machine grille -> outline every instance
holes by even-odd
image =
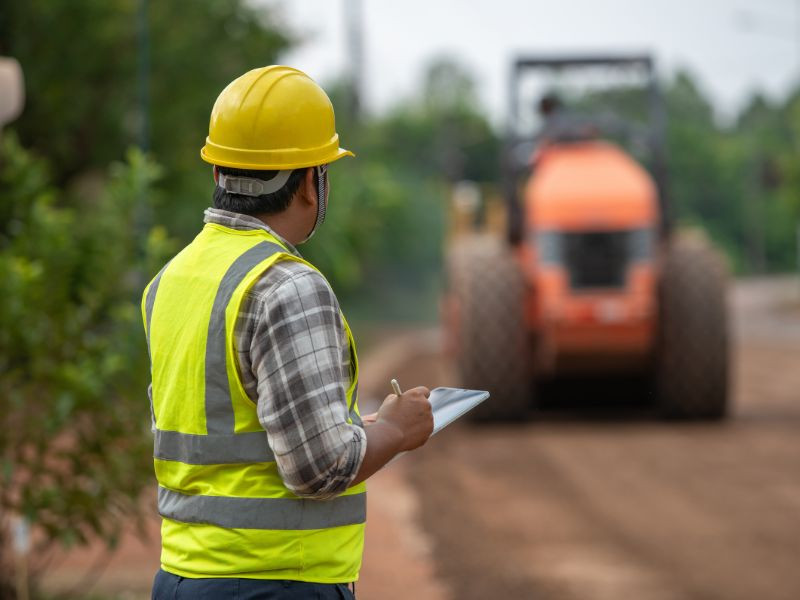
[[[590,232],[565,232],[553,230],[540,231],[532,238],[537,245],[539,259],[543,265],[559,265],[569,273],[571,289],[607,288],[617,288],[626,286],[627,267],[632,263],[651,260],[653,255],[654,233],[652,229],[635,229],[633,230]]]
[[[602,287],[623,287],[626,282],[626,271],[629,259],[629,231],[617,232],[585,232],[564,234],[564,257],[572,289],[580,289]]]

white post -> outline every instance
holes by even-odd
[[[15,59],[6,57],[0,57],[0,130],[6,124],[12,121],[21,113],[24,103],[24,83],[22,70],[19,64]]]
[[[31,544],[30,527],[26,517],[18,516],[15,521],[13,531],[13,545],[16,557],[16,591],[18,600],[29,600],[30,594],[28,581],[29,577],[28,566],[28,558]]]

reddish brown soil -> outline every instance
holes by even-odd
[[[800,599],[800,321],[772,308],[774,300],[793,292],[769,282],[739,286],[733,297],[739,341],[735,351],[735,400],[731,418],[723,423],[689,424],[660,422],[644,414],[623,414],[610,420],[580,415],[536,415],[521,425],[479,427],[460,425],[432,440],[416,460],[411,476],[422,502],[424,531],[433,536],[438,572],[459,600],[494,598],[580,599]],[[416,366],[419,376],[434,376],[425,360]]]
[[[358,596],[363,599],[598,599],[671,600],[675,599],[780,600],[800,597],[800,316],[773,307],[791,302],[798,284],[766,281],[739,285],[733,296],[737,336],[734,403],[731,418],[723,423],[687,424],[660,422],[644,413],[612,413],[603,419],[579,413],[537,414],[517,425],[477,427],[458,423],[436,437],[422,450],[390,465],[371,482],[367,547]],[[437,352],[435,335],[411,333],[381,345],[362,362],[364,400],[388,393],[387,378],[397,376],[405,387],[454,383]],[[117,597],[146,598],[158,553],[157,521],[153,519],[149,542],[129,534],[102,577],[97,578],[95,590]],[[93,556],[103,551],[96,549],[63,555],[43,580],[49,589],[62,589],[85,573]]]

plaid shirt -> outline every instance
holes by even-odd
[[[321,499],[333,497],[345,491],[357,474],[366,450],[366,436],[362,427],[347,423],[348,411],[346,391],[350,383],[350,349],[338,302],[328,282],[316,271],[297,261],[280,261],[271,266],[245,295],[235,326],[234,341],[240,376],[247,394],[257,405],[258,417],[266,432],[284,484],[297,495]],[[297,250],[256,217],[210,208],[205,211],[204,221],[239,230],[263,229],[279,239],[294,254],[299,257]]]

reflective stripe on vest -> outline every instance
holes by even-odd
[[[363,494],[341,496],[327,500],[320,500],[285,498],[248,498],[194,495],[185,495],[159,486],[158,495],[158,507],[162,516],[185,522],[206,523],[228,528],[246,529],[297,530],[321,529],[363,523],[366,519],[366,507]]]
[[[261,242],[237,258],[225,274],[219,286],[213,305],[209,322],[206,346],[205,375],[205,391],[206,423],[208,434],[225,434],[234,432],[234,415],[232,407],[225,362],[226,340],[225,311],[235,289],[247,274],[257,265],[274,254],[286,251],[281,246],[268,242]]]
[[[155,430],[154,459],[193,465],[240,465],[275,462],[275,457],[268,443],[265,430],[235,432],[235,417],[226,362],[226,354],[230,340],[226,312],[235,292],[256,267],[277,254],[287,254],[283,247],[271,241],[261,241],[246,250],[231,263],[220,280],[211,308],[206,341],[204,374],[205,390],[204,405],[206,433],[202,434],[159,429]],[[208,524],[231,529],[294,530],[326,529],[364,523],[366,519],[366,493],[356,491],[328,500],[305,499],[294,497],[248,497],[190,494],[159,486],[158,509],[162,517],[189,524]],[[152,358],[151,328],[159,287],[170,263],[161,270],[146,290],[143,307],[148,346]],[[351,345],[351,361],[356,374],[349,400],[349,415],[352,422],[361,425],[357,405],[357,359],[349,330],[346,326]]]
[[[197,465],[218,464],[229,464],[253,462],[270,462],[276,459],[268,444],[266,432],[251,432],[211,435],[188,434],[172,431],[155,429],[154,458]]]

